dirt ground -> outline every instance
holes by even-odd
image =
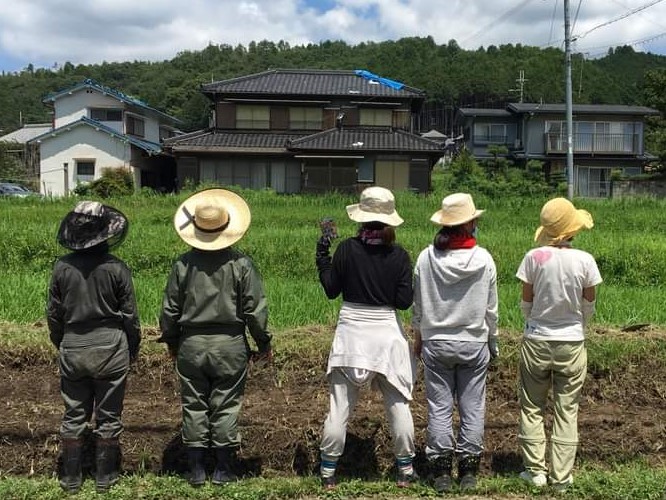
[[[316,470],[321,427],[328,408],[327,391],[322,360],[301,359],[276,367],[254,367],[248,380],[241,420],[243,446],[240,456],[248,475],[288,476],[309,474]],[[579,418],[581,444],[579,454],[580,460],[597,462],[626,461],[640,456],[656,466],[666,466],[666,368],[656,362],[638,366],[630,365],[612,373],[588,373]],[[55,474],[58,466],[59,445],[58,430],[63,408],[59,392],[59,376],[55,360],[23,352],[20,356],[0,354],[0,466],[0,473],[22,476]],[[154,356],[135,365],[130,376],[123,417],[126,431],[122,434],[123,468],[126,472],[182,473],[186,466],[180,435],[179,385],[170,360],[165,356]],[[516,395],[516,367],[491,366],[488,384],[486,434],[482,473],[513,473],[520,470],[517,440],[518,405]],[[391,442],[378,393],[368,391],[363,394],[348,429],[347,446],[339,467],[339,476],[346,477],[375,478],[390,472],[392,465]],[[412,407],[419,451],[417,465],[421,465],[427,413],[421,381],[415,391]]]

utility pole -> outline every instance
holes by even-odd
[[[519,94],[519,103],[523,103],[524,97],[524,85],[527,81],[524,77],[524,70],[520,70],[519,73],[519,78],[515,80],[518,84],[518,88],[514,89],[509,89],[509,92],[518,92]]]
[[[573,151],[573,116],[572,109],[573,105],[572,92],[571,57],[571,30],[570,21],[569,0],[564,0],[565,36],[565,57],[566,103],[566,112],[567,146],[566,164],[567,168],[567,197],[572,201],[574,194],[574,174]]]

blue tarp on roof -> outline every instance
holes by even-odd
[[[405,85],[400,82],[379,76],[366,70],[355,70],[355,74],[363,78],[367,79],[371,81],[376,81],[389,87],[398,90],[402,89]]]

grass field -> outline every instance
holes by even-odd
[[[650,393],[645,425],[654,420],[650,435],[654,443],[649,464],[639,455],[623,454],[621,460],[583,459],[576,472],[576,485],[566,498],[663,498],[666,485],[665,428],[666,397],[660,372],[653,377],[640,372],[640,366],[663,367],[666,362],[666,284],[666,201],[651,199],[628,200],[576,200],[577,205],[593,213],[595,228],[576,237],[575,246],[594,254],[605,282],[599,288],[590,349],[590,376],[608,392],[589,393],[589,412],[614,404],[613,380],[631,375],[636,381],[636,395],[622,394],[622,399],[638,401],[642,389]],[[268,192],[241,191],[252,209],[252,226],[237,246],[253,258],[264,278],[270,309],[270,325],[275,332],[277,376],[287,378],[301,374],[298,360],[316,358],[306,369],[317,371],[328,346],[319,344],[330,338],[319,334],[295,335],[294,330],[305,328],[308,333],[332,327],[340,302],[327,300],[319,285],[314,260],[314,248],[319,232],[317,221],[323,216],[335,217],[342,238],[354,235],[356,226],[346,216],[345,205],[358,201],[355,197],[336,194],[324,196],[283,196]],[[76,198],[53,200],[0,200],[0,348],[3,353],[0,364],[10,376],[18,375],[32,359],[51,374],[54,368],[43,322],[47,286],[53,262],[65,252],[54,240],[60,220],[77,202]],[[105,201],[126,213],[132,225],[127,239],[115,253],[132,267],[143,327],[156,327],[163,289],[173,260],[187,249],[172,228],[172,215],[187,193],[175,196],[136,196]],[[224,489],[191,489],[182,478],[154,474],[139,468],[110,492],[109,498],[318,498],[396,498],[436,496],[431,488],[422,485],[402,492],[387,480],[346,480],[335,494],[324,495],[315,478],[282,476],[251,479]],[[525,252],[532,247],[540,209],[546,198],[475,199],[478,208],[487,210],[481,220],[478,241],[491,252],[497,264],[500,296],[500,328],[515,341],[505,344],[500,365],[509,374],[516,364],[516,342],[522,322],[519,309],[519,284],[514,274]],[[432,239],[436,229],[429,221],[445,193],[437,192],[427,196],[398,192],[397,209],[406,222],[397,230],[398,242],[406,248],[413,260]],[[0,498],[64,498],[54,478],[42,475],[16,474],[0,467]],[[513,473],[482,476],[477,495],[492,498],[551,497],[553,490],[535,491],[522,484]],[[653,324],[649,336],[616,334],[623,326]],[[146,340],[143,352],[161,359],[164,348]],[[637,437],[619,430],[608,439],[617,439],[619,448]],[[78,498],[97,498],[89,480]],[[300,382],[295,379],[293,389],[297,395]],[[403,313],[403,320],[408,321],[410,312]],[[58,432],[55,424],[50,435]]]

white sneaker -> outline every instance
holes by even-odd
[[[521,479],[537,487],[544,487],[547,483],[547,479],[546,475],[542,474],[543,473],[533,474],[527,470],[520,472],[519,476]]]

